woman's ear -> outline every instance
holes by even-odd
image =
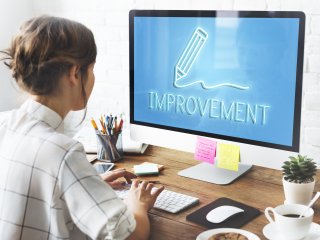
[[[76,65],[73,65],[70,70],[69,73],[69,78],[68,78],[71,85],[74,86],[78,85],[81,81],[81,77],[80,66]]]

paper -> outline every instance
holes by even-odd
[[[207,138],[199,137],[197,137],[196,149],[195,150],[194,158],[200,161],[206,162],[209,163],[214,164],[214,160],[216,155],[216,142]]]
[[[235,171],[238,171],[239,166],[240,154],[240,147],[235,145],[220,143],[219,142],[218,149],[218,163],[217,167]]]

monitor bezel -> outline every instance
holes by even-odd
[[[129,83],[130,89],[130,124],[134,124],[142,126],[151,127],[195,135],[230,141],[283,150],[295,152],[299,152],[300,146],[300,133],[301,115],[302,93],[303,71],[304,44],[305,32],[305,13],[298,11],[222,11],[200,10],[131,10],[129,13],[129,63],[130,79]],[[297,60],[296,75],[295,102],[294,113],[293,136],[291,146],[284,145],[236,137],[229,136],[186,129],[139,121],[134,120],[134,17],[220,17],[259,18],[299,18],[299,27]]]

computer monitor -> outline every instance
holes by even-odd
[[[148,10],[131,10],[129,15],[130,89],[130,129],[132,138],[143,142],[185,151],[194,152],[198,135],[211,138],[215,141],[234,144],[240,147],[240,159],[242,164],[238,173],[232,171],[219,169],[204,163],[182,171],[180,175],[222,184],[229,183],[249,169],[252,164],[274,168],[280,168],[283,162],[292,154],[299,152],[302,86],[305,16],[303,12],[265,11],[210,11]],[[223,178],[231,173],[231,180],[210,180],[213,175],[218,178]]]

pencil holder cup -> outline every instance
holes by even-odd
[[[101,161],[112,162],[116,162],[122,159],[123,157],[123,150],[122,137],[122,133],[120,130],[120,132],[109,134],[96,133],[97,143],[97,159]]]

